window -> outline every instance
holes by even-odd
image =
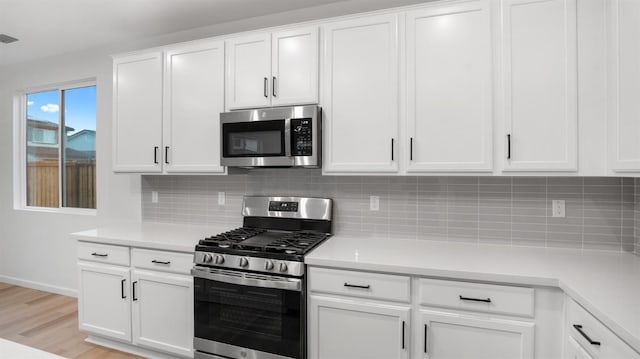
[[[21,102],[24,140],[23,180],[22,203],[27,207],[56,208],[73,208],[96,209],[96,85],[83,83],[42,91],[25,93]]]

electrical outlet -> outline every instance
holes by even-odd
[[[552,200],[552,217],[565,218],[565,200]]]
[[[225,205],[226,200],[226,196],[225,192],[218,192],[218,205]]]
[[[158,192],[156,191],[152,191],[151,194],[151,202],[154,203],[158,203]]]
[[[373,211],[379,211],[379,196],[370,196],[370,210]]]

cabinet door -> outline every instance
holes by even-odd
[[[506,171],[577,171],[577,57],[576,0],[503,0],[502,17],[503,22],[502,37],[504,102],[505,138],[501,139],[505,145],[504,166]]]
[[[565,342],[564,353],[564,359],[593,359],[593,357],[588,353],[571,337],[567,335],[567,341]]]
[[[79,275],[78,298],[79,326],[81,330],[124,341],[131,342],[131,313],[129,285],[130,272],[128,267],[113,266],[95,263],[79,262],[78,267]]]
[[[436,359],[501,359],[532,359],[534,352],[534,323],[502,319],[486,316],[424,310],[420,310],[421,323],[416,332],[418,338],[415,348],[421,353],[423,358]]]
[[[409,320],[410,310],[409,306],[399,306],[382,304],[361,300],[340,299],[318,296],[310,296],[309,347],[309,359],[383,359],[408,358],[410,325]]]
[[[324,25],[323,98],[323,108],[325,132],[324,141],[325,147],[323,168],[325,173],[370,172],[396,172],[398,167],[398,35],[396,15],[380,15],[332,23]]]
[[[408,172],[437,171],[492,171],[492,60],[490,3],[486,1],[474,1],[454,5],[434,6],[421,10],[412,11],[407,14],[407,96],[408,100],[407,123]]]
[[[615,172],[640,171],[640,100],[640,57],[640,2],[636,0],[613,0],[607,2],[609,9],[610,44],[609,55],[609,79],[610,83],[609,90],[609,138],[611,167]]]
[[[273,49],[272,54],[272,105],[276,106],[300,104],[311,104],[318,103],[318,68],[319,56],[318,52],[319,44],[317,27],[306,28],[273,33],[272,38]]]
[[[117,172],[161,172],[162,168],[162,66],[162,52],[153,52],[146,54],[114,58],[113,110],[114,122],[113,170]]]
[[[193,277],[183,275],[174,275],[166,273],[140,270],[132,270],[132,284],[134,289],[132,294],[133,312],[133,340],[134,344],[140,345],[178,355],[191,357],[193,345]]]
[[[227,66],[226,83],[226,102],[228,110],[247,108],[265,107],[271,105],[271,93],[270,89],[271,75],[271,37],[268,33],[227,40],[226,45]]]
[[[211,42],[166,50],[165,94],[164,164],[166,172],[224,172],[224,167],[220,166],[220,134],[219,113],[224,111],[224,42]]]

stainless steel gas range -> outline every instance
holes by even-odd
[[[332,229],[332,199],[292,197],[245,197],[242,210],[243,227],[200,240],[195,253],[195,264],[191,272],[194,277],[194,336],[195,358],[270,359],[306,359],[306,289],[304,255],[330,236]]]

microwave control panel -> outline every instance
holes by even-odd
[[[312,123],[310,118],[306,118],[304,119],[291,119],[291,147],[292,156],[312,156]]]

